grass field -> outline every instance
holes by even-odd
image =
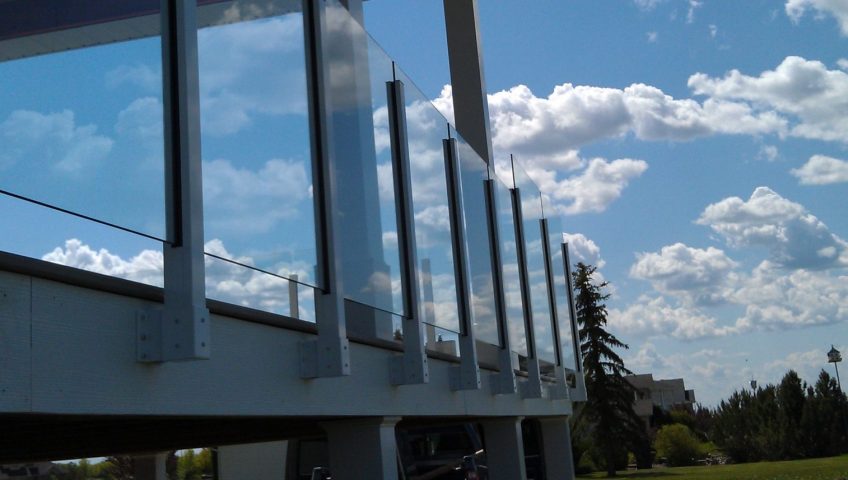
[[[731,465],[666,468],[658,468],[646,470],[620,472],[617,478],[628,479],[647,479],[656,478],[662,480],[725,480],[837,480],[848,479],[848,454],[838,457],[778,462],[767,462]],[[588,476],[581,476],[577,478],[606,478],[605,473],[595,473]]]

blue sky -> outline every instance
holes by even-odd
[[[844,214],[848,192],[848,123],[848,3],[811,0],[763,1],[611,0],[596,2],[480,2],[479,12],[496,156],[513,153],[524,161],[542,188],[555,192],[565,228],[585,260],[598,264],[614,295],[609,302],[611,328],[632,347],[625,355],[631,369],[661,377],[682,376],[700,399],[710,405],[755,377],[759,382],[776,382],[789,367],[811,380],[823,366],[831,343],[844,350],[848,302],[848,215]],[[373,0],[366,3],[366,28],[430,98],[446,98],[443,86],[450,83],[441,2],[397,2]]]
[[[480,2],[480,17],[496,162],[502,165],[513,153],[552,201],[577,258],[597,265],[610,286],[610,327],[632,348],[624,354],[631,369],[661,377],[683,376],[700,400],[711,405],[751,379],[774,383],[790,367],[812,381],[832,344],[845,351],[848,309],[848,215],[844,215],[848,180],[848,4],[831,0],[714,1],[667,0],[541,1],[527,2]],[[0,151],[0,187],[155,236],[164,236],[160,44],[157,37],[0,62]],[[210,26],[199,33],[206,251],[307,283],[312,282],[315,262],[301,26],[297,13]],[[365,5],[367,29],[422,92],[407,92],[419,248],[433,259],[434,323],[455,329],[445,192],[440,181],[442,128],[435,107],[452,116],[442,1],[369,0]],[[1,249],[161,286],[163,257],[158,242],[95,225],[1,196],[0,205],[10,226],[0,238]],[[365,287],[385,290],[386,309],[397,308],[399,287],[385,103],[375,92],[372,99],[374,149],[381,215],[372,234],[383,241],[377,255],[390,274]],[[286,280],[207,258],[209,297],[290,314]],[[391,69],[371,58],[372,87],[381,92]],[[311,319],[310,290],[301,286],[300,317]],[[430,99],[436,107],[415,100]]]

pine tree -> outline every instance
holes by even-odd
[[[603,457],[608,476],[615,476],[616,460],[626,455],[628,448],[638,455],[646,450],[648,444],[644,424],[632,409],[636,391],[623,376],[632,373],[624,366],[624,362],[614,349],[619,348],[628,349],[626,345],[606,330],[607,312],[604,302],[610,295],[603,292],[608,282],[595,284],[592,277],[596,268],[581,262],[574,273],[575,305],[579,327],[579,335],[588,400],[578,413],[576,423],[583,423],[594,445]]]

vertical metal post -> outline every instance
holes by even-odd
[[[292,274],[287,282],[288,284],[290,318],[300,319],[299,310],[298,283],[297,284],[298,274]]]
[[[164,245],[164,309],[160,312],[140,312],[138,318],[137,359],[142,362],[150,362],[197,359],[208,359],[210,355],[210,318],[206,306],[203,225],[203,207],[202,190],[196,0],[161,0],[160,11],[162,38],[163,97],[163,116],[165,151],[166,217],[167,241]]]
[[[540,372],[539,361],[537,357],[532,305],[530,290],[530,281],[526,253],[523,224],[523,215],[521,207],[521,197],[519,187],[515,186],[511,191],[512,195],[514,222],[515,226],[516,246],[518,257],[520,279],[528,354],[527,358],[528,380],[519,384],[522,398],[539,398],[543,397]]]
[[[458,313],[460,328],[459,337],[460,365],[451,369],[451,390],[478,390],[481,385],[476,349],[475,334],[473,326],[473,316],[466,240],[465,223],[458,152],[455,139],[443,139],[443,148],[451,227],[451,234]]]
[[[492,394],[514,394],[516,390],[516,383],[513,363],[507,314],[506,299],[503,282],[503,268],[501,256],[498,224],[497,219],[497,209],[494,180],[490,178],[484,181],[484,189],[486,197],[487,221],[490,241],[491,261],[493,276],[493,286],[499,337],[499,343],[498,362],[499,372],[491,375]]]
[[[420,292],[411,185],[406,122],[404,84],[398,79],[387,83],[388,110],[393,164],[398,242],[400,253],[400,271],[403,289],[403,300],[405,316],[403,322],[403,334],[404,354],[390,359],[390,380],[393,385],[405,385],[427,383],[430,379],[424,339],[423,311],[420,301]]]
[[[580,348],[579,327],[577,321],[575,304],[574,299],[573,280],[569,254],[569,244],[566,242],[562,244],[562,252],[566,278],[568,301],[572,332],[573,345],[575,357],[575,362],[577,370],[576,374],[575,387],[571,389],[570,396],[573,401],[586,401],[587,397],[584,374],[583,375],[582,353]]]
[[[569,392],[563,362],[560,333],[559,329],[558,314],[555,292],[555,286],[549,235],[548,223],[546,217],[539,220],[540,225],[542,244],[543,257],[545,265],[546,286],[548,290],[549,306],[551,313],[551,326],[554,339],[555,367],[555,374],[557,383],[556,387],[549,389],[550,399],[567,399]]]
[[[316,231],[316,250],[318,254],[317,280],[320,287],[315,293],[316,318],[318,338],[299,343],[301,378],[312,378],[350,375],[349,345],[347,339],[341,277],[340,240],[336,234],[334,226],[334,216],[337,209],[335,166],[336,159],[331,144],[332,132],[330,118],[332,114],[331,100],[329,96],[329,66],[324,62],[322,38],[326,29],[324,2],[303,0],[304,37],[306,54],[306,65],[312,160],[313,193]]]

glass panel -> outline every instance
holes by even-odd
[[[393,80],[393,62],[339,3],[327,2],[326,13],[327,32],[323,40],[325,60],[329,63],[329,73],[331,121],[336,168],[338,207],[336,220],[342,239],[342,266],[345,297],[363,306],[374,307],[384,312],[361,310],[356,304],[348,307],[358,309],[351,321],[364,320],[366,331],[391,340],[400,324],[392,325],[394,314],[403,314],[397,235],[393,169],[387,107],[387,83]],[[350,324],[355,330],[363,330],[356,325]]]
[[[419,263],[420,283],[424,292],[433,291],[430,300],[425,292],[423,304],[425,317],[427,322],[452,331],[459,331],[454,264],[451,239],[451,229],[444,162],[443,140],[448,135],[448,123],[430,102],[401,71],[397,69],[397,76],[405,85],[406,110],[413,204],[417,253]]]
[[[515,185],[520,191],[523,220],[524,240],[529,281],[537,356],[540,360],[551,364],[541,366],[544,373],[549,366],[555,364],[554,342],[552,332],[552,324],[542,243],[540,222],[542,211],[541,194],[533,181],[516,161],[513,161],[513,172]]]
[[[456,138],[464,212],[466,237],[470,277],[471,305],[474,319],[475,339],[495,345],[500,345],[497,323],[497,316],[493,283],[491,253],[485,187],[485,182],[488,178],[488,166],[472,147],[454,131],[453,134]]]
[[[206,280],[206,292],[208,298],[311,322],[315,322],[314,288],[296,282],[304,272],[289,272],[289,279],[267,273],[261,270],[248,268],[243,265],[221,259],[226,257],[214,257],[216,250],[212,248],[205,258]]]
[[[509,327],[511,348],[515,352],[523,356],[527,355],[526,333],[523,310],[523,303],[520,285],[519,265],[516,247],[515,227],[510,188],[496,174],[495,181],[496,205],[503,279],[506,305],[507,321]]]
[[[459,347],[459,334],[455,331],[443,328],[429,323],[425,323],[425,350],[458,357],[460,356]]]
[[[140,6],[139,2],[99,2],[80,9],[69,9],[65,1],[53,0],[39,1],[9,0],[0,3],[0,120],[0,189],[128,228],[161,239],[165,237],[161,51],[159,4]],[[15,228],[42,233],[45,226],[26,219]]]
[[[162,250],[162,242],[106,226],[6,196],[0,195],[0,210],[3,222],[18,226],[27,225],[27,228],[4,228],[0,240],[0,250],[84,270],[160,287],[164,284],[164,264]]]
[[[548,216],[548,222],[549,240],[551,256],[552,269],[554,281],[554,292],[557,310],[557,322],[559,330],[563,366],[568,369],[576,370],[576,362],[574,336],[570,314],[566,277],[562,247],[563,237],[562,222],[558,216]]]
[[[307,102],[303,21],[298,1],[263,1],[263,8],[248,8],[239,2],[221,2],[200,7],[198,18],[202,28],[198,31],[200,82],[201,135],[203,158],[204,207],[207,262],[207,297],[286,315],[292,314],[288,277],[304,285],[315,285],[315,230],[312,191],[311,156]],[[312,319],[315,310],[310,307],[311,289],[303,288],[296,317]]]

